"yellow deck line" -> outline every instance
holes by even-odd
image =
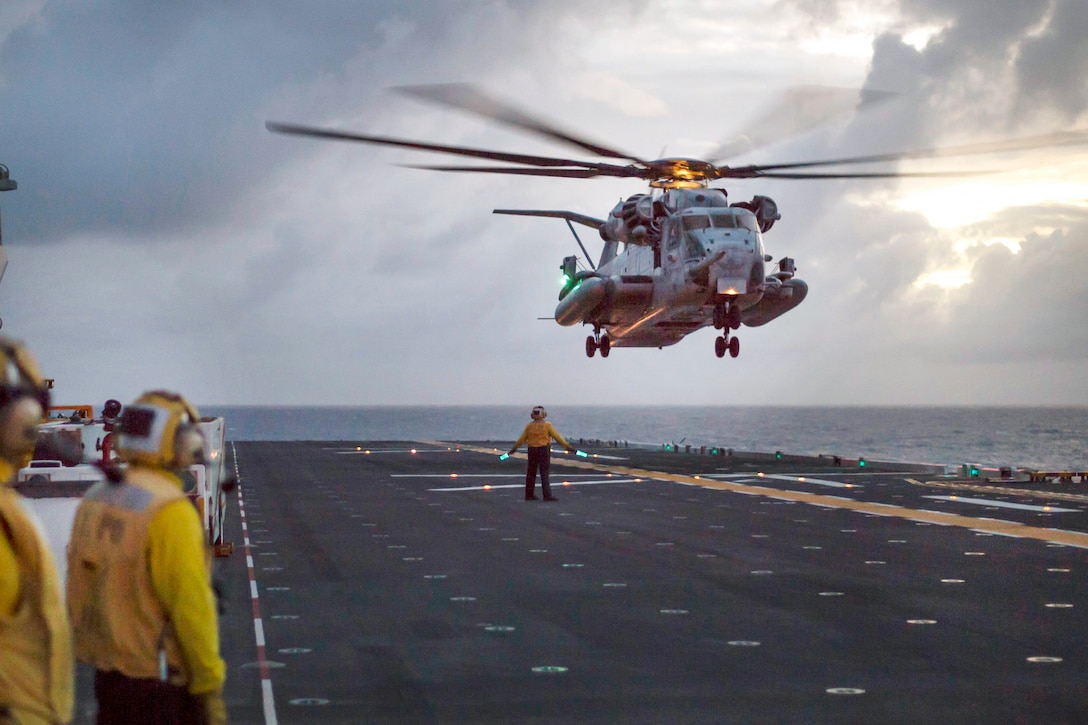
[[[982,532],[1005,535],[1088,548],[1088,533],[1045,528],[917,509],[900,506],[858,501],[823,495],[707,479],[701,477],[626,467],[597,464],[587,460],[572,460],[561,455],[552,457],[552,464],[610,473],[754,495],[772,497],[779,500],[786,500],[941,525],[956,526]],[[455,444],[459,449],[492,455],[503,452],[498,449],[436,441],[419,441],[426,444],[447,447]],[[511,457],[525,458],[523,454],[518,453]]]

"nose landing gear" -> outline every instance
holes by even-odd
[[[715,304],[714,313],[714,329],[724,330],[723,334],[715,339],[715,353],[718,358],[723,358],[727,351],[733,359],[739,355],[740,348],[739,339],[730,335],[730,331],[739,329],[741,322],[741,311],[739,307],[727,300],[720,300]]]
[[[736,358],[739,354],[740,348],[739,339],[735,337],[730,337],[727,332],[715,340],[715,353],[718,358],[723,358],[728,350],[731,357]]]
[[[602,358],[606,358],[609,356],[611,344],[610,339],[607,334],[601,335],[600,328],[595,328],[593,335],[586,338],[586,356],[592,358],[598,349]]]
[[[715,329],[728,329],[738,330],[741,324],[741,311],[739,307],[728,300],[720,300],[715,304],[714,311],[714,325]]]

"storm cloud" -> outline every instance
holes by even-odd
[[[664,350],[618,350],[606,361],[584,357],[581,331],[538,320],[554,310],[560,259],[578,249],[561,221],[492,216],[499,207],[570,209],[602,218],[618,199],[645,189],[627,181],[500,178],[442,174],[398,166],[435,160],[410,152],[279,136],[264,130],[268,119],[489,148],[566,156],[573,150],[388,92],[391,86],[464,80],[585,136],[645,157],[710,154],[798,84],[895,92],[895,100],[737,158],[737,162],[790,161],[900,150],[1081,128],[1088,100],[1088,9],[1073,0],[1010,2],[904,0],[873,3],[834,0],[730,3],[729,12],[703,2],[532,2],[526,1],[183,4],[40,2],[9,3],[0,13],[0,155],[20,187],[0,198],[10,266],[0,291],[3,332],[28,340],[65,399],[131,398],[147,387],[174,387],[205,403],[708,403],[791,404],[1088,403],[1086,297],[1088,164],[1081,147],[988,159],[902,164],[903,169],[966,168],[1002,173],[944,181],[743,181],[729,187],[734,200],[769,193],[784,213],[765,241],[774,257],[793,256],[812,291],[805,304],[764,328],[739,331],[744,353],[736,360],[717,360],[708,330]]]

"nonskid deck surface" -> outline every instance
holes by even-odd
[[[1088,722],[1088,605],[1083,595],[1088,562],[1088,499],[931,487],[920,474],[756,464],[716,457],[621,449],[590,450],[613,458],[574,459],[553,455],[554,504],[523,500],[524,459],[500,461],[489,445],[455,447],[433,442],[242,442],[235,444],[241,487],[227,530],[239,548],[218,567],[226,592],[221,639],[228,668],[226,698],[232,722],[523,722],[744,723]]]

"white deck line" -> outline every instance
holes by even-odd
[[[253,622],[261,679],[263,712],[266,725],[278,725],[273,689],[268,667],[265,649],[265,637],[259,605],[259,593],[256,580],[254,564],[250,549],[250,541],[247,529],[242,480],[238,466],[238,459],[235,446],[232,441],[231,446],[234,454],[235,476],[238,483],[238,507],[242,523],[244,547],[253,606]]]
[[[1005,501],[977,498],[954,496],[926,495],[922,498],[968,504],[1037,512],[1058,513],[1066,513],[1081,512],[1080,509],[1063,508],[1054,506],[1045,506],[1023,504]]]

